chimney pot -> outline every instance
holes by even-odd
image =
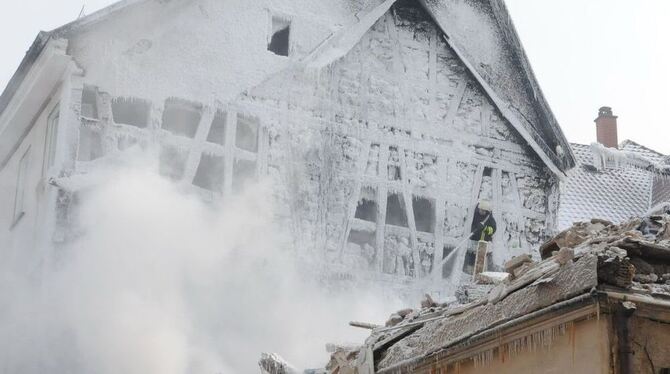
[[[597,141],[607,147],[612,148],[618,148],[618,141],[617,116],[613,115],[612,108],[610,107],[604,106],[599,109],[597,118],[595,119],[597,135]]]

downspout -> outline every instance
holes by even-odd
[[[631,320],[630,320],[636,309],[636,305],[632,302],[628,301],[624,301],[614,306],[613,325],[617,339],[617,351],[619,362],[619,374],[633,374],[634,352],[632,346],[632,341],[630,337]]]

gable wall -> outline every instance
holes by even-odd
[[[500,264],[512,255],[527,252],[540,242],[555,218],[556,183],[522,139],[501,117],[444,41],[425,13],[403,1],[382,18],[343,59],[321,72],[291,72],[256,88],[241,102],[267,119],[270,131],[282,146],[270,149],[270,162],[280,169],[288,154],[300,154],[293,161],[306,159],[307,165],[286,200],[301,201],[291,208],[318,225],[296,223],[308,244],[323,239],[328,255],[343,260],[347,267],[358,267],[412,277],[424,276],[432,269],[434,259],[459,244],[468,232],[473,208],[479,196],[493,201],[500,230],[495,240],[494,262]],[[430,232],[418,229],[412,202],[417,198],[426,198],[432,203],[436,224]],[[401,226],[385,224],[388,194],[400,194],[407,219]],[[362,206],[376,201],[376,219],[359,219]]]

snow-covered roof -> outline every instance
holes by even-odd
[[[578,166],[568,173],[568,177],[561,185],[561,199],[559,211],[559,230],[568,227],[574,222],[587,221],[593,218],[601,218],[617,223],[630,218],[644,215],[652,203],[652,189],[657,172],[655,168],[663,159],[663,155],[626,139],[621,145],[619,150],[607,149],[596,144],[589,145],[571,144]]]

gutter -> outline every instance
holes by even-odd
[[[456,340],[442,347],[429,352],[419,357],[412,358],[375,372],[378,374],[389,373],[400,373],[408,371],[412,366],[417,364],[442,351],[460,344],[470,344],[476,341],[490,336],[499,334],[504,330],[541,316],[561,309],[596,300],[598,294],[594,289],[589,292],[561,302],[556,303],[546,307],[514,319],[509,320],[480,331],[475,331]]]

